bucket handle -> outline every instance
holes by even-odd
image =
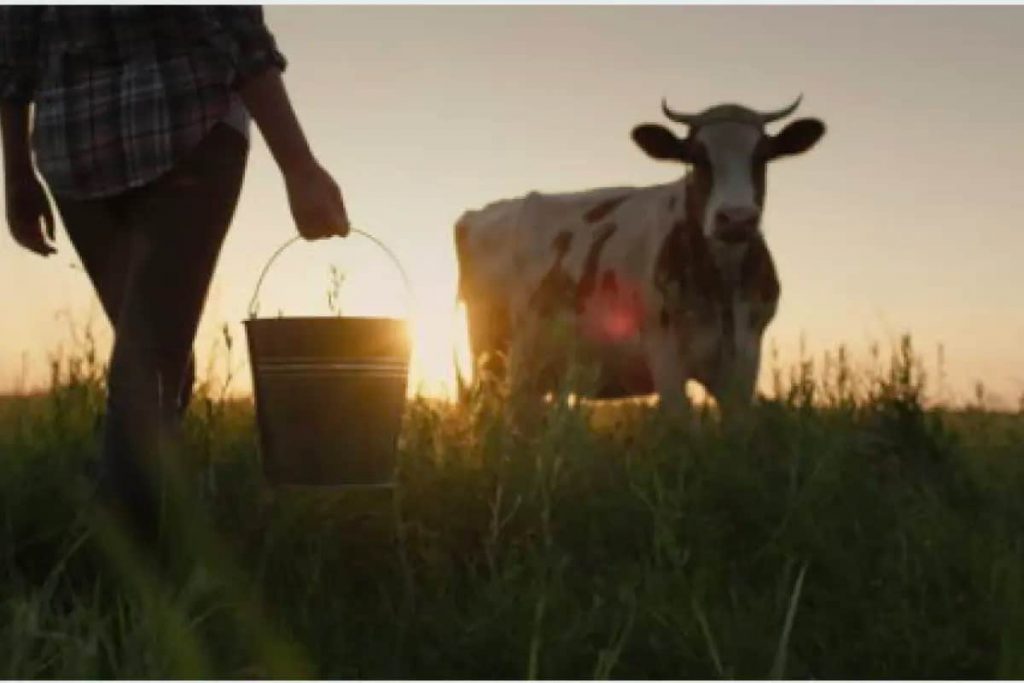
[[[258,298],[264,280],[273,264],[282,253],[297,242],[305,238],[296,236],[289,239],[274,252],[261,271],[256,284],[254,292],[249,305],[249,319],[255,318],[258,311]],[[349,233],[359,235],[369,240],[382,250],[395,266],[402,279],[408,296],[411,302],[413,294],[411,282],[406,271],[393,251],[380,240],[371,234],[355,228],[351,228]]]

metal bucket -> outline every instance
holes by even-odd
[[[392,486],[395,481],[397,440],[406,396],[410,350],[407,321],[389,318],[341,317],[296,317],[256,318],[256,303],[263,280],[276,258],[297,239],[293,239],[276,251],[261,273],[245,325],[251,364],[263,468],[266,478],[273,484],[315,486]],[[394,255],[374,237],[353,229],[381,246],[395,263],[408,287],[408,279]]]

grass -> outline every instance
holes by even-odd
[[[501,391],[480,387],[461,407],[420,399],[409,403],[403,432],[398,494],[371,491],[342,494],[273,492],[262,482],[251,405],[204,386],[187,420],[188,495],[176,514],[173,541],[158,557],[140,554],[91,510],[88,484],[103,407],[103,372],[94,355],[56,361],[49,393],[0,401],[0,653],[0,677],[646,678],[983,678],[1024,675],[1024,417],[972,408],[925,407],[923,377],[908,341],[889,362],[854,372],[841,353],[822,367],[800,364],[743,422],[725,428],[707,411],[685,424],[642,406],[595,407],[569,402],[547,407],[542,427],[527,433],[514,426]]]

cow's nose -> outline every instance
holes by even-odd
[[[723,242],[736,243],[750,240],[756,233],[761,213],[755,207],[726,207],[717,211],[715,222],[715,237]]]

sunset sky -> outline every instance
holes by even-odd
[[[290,64],[285,80],[317,155],[342,186],[353,223],[390,244],[410,271],[415,290],[417,377],[435,387],[449,376],[455,331],[452,225],[463,210],[522,193],[661,183],[682,176],[683,166],[651,161],[628,138],[634,124],[659,120],[662,95],[678,108],[694,110],[729,100],[764,109],[781,107],[804,92],[800,114],[823,118],[829,131],[815,150],[771,166],[764,228],[783,283],[779,313],[767,334],[787,359],[803,335],[811,352],[846,342],[856,351],[910,332],[931,365],[939,342],[945,346],[947,387],[964,396],[978,379],[1010,405],[1024,392],[1024,7],[361,7],[269,6],[266,18]],[[64,235],[57,255],[45,261],[22,250],[5,234],[0,245],[0,321],[0,392],[46,380],[46,355],[70,339],[64,310],[80,322],[101,313]],[[254,145],[241,203],[219,267],[197,348],[204,358],[220,325],[230,323],[238,340],[255,279],[269,254],[294,232],[277,169],[254,129]],[[372,246],[354,239],[294,248],[267,279],[263,310],[326,312],[327,264],[333,260],[347,273],[342,306],[351,313],[394,314],[404,309],[399,279]]]

